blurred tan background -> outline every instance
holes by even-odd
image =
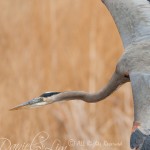
[[[109,80],[115,68],[116,63],[123,51],[122,44],[118,32],[112,19],[103,4],[98,0],[42,0],[44,1],[36,0],[0,0],[0,91],[0,98],[1,102],[0,109],[0,143],[3,144],[1,138],[6,138],[10,140],[12,145],[15,144],[31,143],[36,134],[42,131],[46,132],[51,137],[43,143],[50,146],[57,139],[59,139],[59,146],[63,145],[68,150],[129,150],[129,140],[132,123],[132,117],[133,113],[132,106],[132,98],[130,85],[129,83],[120,88],[112,95],[105,100],[95,104],[89,104],[79,101],[74,101],[57,103],[40,108],[30,110],[16,111],[12,112],[8,110],[12,107],[39,95],[46,91],[55,91],[82,90],[92,92],[96,91],[103,87]],[[98,141],[103,145],[95,144],[89,145],[86,143],[79,144],[79,142],[89,141]],[[68,142],[71,138],[75,141],[75,145],[69,146]],[[3,147],[10,145],[6,142]],[[106,145],[102,142],[108,142],[109,145]],[[55,145],[54,150],[58,150]],[[120,146],[116,144],[120,142]]]

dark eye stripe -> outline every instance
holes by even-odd
[[[61,92],[48,92],[50,93],[46,92],[48,93],[43,93],[43,94],[39,96],[41,97],[49,97],[53,95],[59,94]]]

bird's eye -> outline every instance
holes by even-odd
[[[129,78],[129,75],[125,74],[124,76],[125,78]]]

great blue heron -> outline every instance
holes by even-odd
[[[131,136],[130,145],[132,149],[146,150],[150,150],[150,107],[149,109],[150,103],[150,70],[150,0],[101,0],[106,6],[110,12],[116,24],[121,36],[124,46],[125,50],[116,67],[116,69],[111,79],[108,83],[105,88],[96,93],[89,93],[81,91],[56,92],[49,92],[45,93],[40,96],[22,104],[12,109],[13,110],[24,108],[29,108],[49,104],[60,101],[67,100],[72,100],[77,99],[82,100],[86,102],[93,103],[100,101],[107,97],[121,85],[127,82],[131,81],[134,103],[134,116],[133,131]]]

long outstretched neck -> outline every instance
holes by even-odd
[[[111,79],[105,87],[106,88],[104,88],[98,92],[94,93],[89,93],[81,91],[76,91],[58,92],[48,92],[44,93],[38,97],[23,103],[9,110],[16,110],[26,108],[32,108],[41,106],[49,104],[56,102],[67,100],[78,100],[76,99],[82,100],[89,103],[94,103],[104,99],[117,89],[120,85],[124,84],[124,83],[129,81],[129,78],[127,77],[125,77],[115,72],[112,77]]]
[[[103,89],[98,92],[94,93],[90,93],[79,91],[73,91],[63,92],[56,95],[54,95],[53,100],[53,102],[65,100],[69,100],[78,99],[82,100],[86,102],[92,103],[97,102],[104,99],[117,89],[117,87],[118,87],[122,84],[128,81],[130,79],[126,78],[125,78],[120,75],[116,73],[114,73],[111,79],[108,83]],[[51,96],[50,99],[52,98]]]
[[[125,47],[126,47],[131,44],[135,43],[139,43],[141,41],[150,39],[150,0],[102,0],[110,12],[116,24],[121,36],[124,46]]]

